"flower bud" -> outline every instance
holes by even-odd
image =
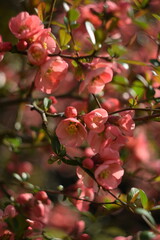
[[[92,169],[94,167],[94,163],[92,159],[90,158],[85,158],[82,163],[83,167],[88,169]]]
[[[66,106],[65,112],[65,116],[68,118],[73,118],[77,116],[77,111],[75,107],[69,106],[67,108]]]

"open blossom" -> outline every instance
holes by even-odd
[[[104,162],[103,164],[99,165],[95,171],[94,175],[96,180],[99,184],[100,185],[106,189],[115,189],[120,184],[122,176],[123,176],[124,172],[124,171],[120,164],[117,163],[113,160],[109,160],[111,161]]]
[[[68,65],[62,58],[58,57],[55,57],[50,59],[40,66],[40,69],[36,76],[35,83],[36,88],[39,90],[48,94],[50,94],[56,90],[59,85],[60,81],[64,78],[67,72],[68,66]]]
[[[85,114],[83,120],[84,118],[84,121],[89,129],[94,131],[98,133],[102,132],[103,131],[105,127],[104,124],[107,120],[108,118],[108,114],[106,110],[101,108],[97,108],[99,109],[96,109],[92,111],[87,114]]]
[[[62,120],[58,125],[56,131],[57,136],[59,139],[60,143],[65,145],[68,146],[75,147],[79,146],[83,143],[87,136],[87,132],[85,128],[77,119],[73,118],[69,118]]]
[[[95,59],[88,67],[88,70],[83,81],[80,85],[79,93],[80,91],[80,93],[87,88],[89,93],[97,94],[98,93],[102,91],[106,83],[108,83],[112,80],[113,74],[113,72],[109,65],[105,62],[103,62],[98,59],[99,60]]]
[[[44,63],[47,57],[47,52],[46,50],[40,43],[36,42],[32,44],[31,44],[28,50],[27,55],[28,53],[28,58],[29,62],[33,64],[34,65],[40,65]]]
[[[9,22],[9,26],[10,30],[15,36],[16,38],[21,39],[28,39],[32,37],[33,35],[37,33],[44,28],[44,26],[38,16],[34,15],[29,15],[29,13],[27,12],[20,12],[16,17],[12,17]]]
[[[52,36],[51,32],[51,28],[46,28],[48,29],[42,29],[36,40],[36,42],[37,42],[41,43],[44,48],[47,52],[49,54],[51,54],[55,52],[56,47],[56,43],[53,37]]]
[[[133,135],[133,131],[135,128],[135,124],[133,120],[134,112],[132,111],[126,111],[121,113],[120,114],[121,118],[118,121],[118,123],[122,132],[125,136],[131,136]]]

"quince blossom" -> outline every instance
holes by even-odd
[[[124,172],[124,171],[120,164],[116,164],[118,163],[113,160],[109,160],[111,161],[104,162],[103,164],[99,165],[95,171],[94,176],[95,174],[95,178],[99,185],[105,188],[106,189],[115,189],[120,184],[122,176],[123,176]]]
[[[80,85],[79,92],[80,93],[86,89],[87,88],[89,93],[97,94],[98,93],[102,91],[106,83],[109,83],[112,79],[113,75],[113,71],[112,70],[107,63],[100,60],[101,59],[95,59],[97,60],[93,60],[93,62],[89,65],[88,66],[88,70],[85,76],[85,78]]]
[[[35,80],[35,84],[36,88],[45,93],[50,94],[56,90],[59,85],[60,81],[65,77],[67,71],[68,65],[62,58],[58,57],[55,57],[50,59],[40,66],[40,69],[36,76]]]
[[[84,115],[84,121],[89,129],[94,131],[98,133],[102,132],[103,131],[105,127],[104,123],[106,122],[108,118],[108,114],[106,110],[101,108],[97,108],[99,109],[96,109],[92,111],[87,114]]]
[[[20,12],[16,17],[12,17],[9,22],[9,26],[10,30],[16,38],[21,39],[27,39],[27,40],[44,28],[44,26],[38,16],[34,15],[29,15],[29,13],[27,12]]]
[[[62,120],[58,125],[56,130],[56,134],[60,141],[62,145],[63,144],[67,146],[73,147],[77,147],[80,146],[87,137],[87,132],[85,128],[77,119],[73,118],[69,118]]]

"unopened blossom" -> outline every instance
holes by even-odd
[[[106,122],[108,118],[108,114],[106,110],[101,108],[97,108],[99,109],[96,109],[92,111],[87,114],[84,115],[83,119],[89,129],[94,131],[98,133],[102,132],[103,131],[105,127],[104,123]]]
[[[71,106],[67,106],[65,110],[65,115],[67,118],[71,117],[75,118],[73,117],[77,117],[77,109],[75,107]]]
[[[55,57],[50,59],[40,66],[40,69],[36,76],[35,81],[35,87],[39,90],[48,94],[50,94],[56,90],[59,85],[60,81],[65,77],[66,73],[67,73],[68,65],[62,58],[59,57]]]
[[[113,73],[113,72],[109,65],[105,62],[103,62],[98,59],[95,59],[89,66],[88,64],[88,69],[84,78],[84,79],[80,85],[79,92],[80,93],[87,88],[89,93],[97,94],[98,93],[102,91],[105,85],[106,84],[112,81]]]
[[[111,161],[103,162],[105,163],[99,165],[96,169],[94,173],[95,178],[99,185],[106,189],[113,189],[117,188],[121,181],[122,177],[124,173],[124,171],[120,164],[117,163],[113,160],[109,160]]]
[[[20,12],[16,17],[12,17],[9,22],[9,26],[10,30],[15,36],[15,37],[19,39],[23,39],[27,40],[44,28],[44,26],[38,16],[34,15],[29,15],[29,13],[27,12]]]
[[[42,65],[45,61],[47,57],[47,52],[46,50],[40,43],[36,42],[32,44],[31,44],[27,52],[29,62],[34,65]]]
[[[85,128],[77,119],[73,118],[69,118],[62,120],[58,125],[56,131],[57,136],[59,139],[60,143],[65,145],[67,146],[76,147],[82,145],[82,144],[87,137],[87,132]]]

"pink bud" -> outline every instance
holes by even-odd
[[[90,238],[90,236],[88,234],[84,233],[83,233],[80,238],[80,240],[89,240]]]
[[[20,194],[17,199],[17,202],[21,204],[25,204],[34,197],[33,196],[31,193],[22,193],[24,194]]]
[[[23,40],[20,40],[17,44],[17,48],[19,51],[23,51],[27,49],[28,45],[27,41]]]
[[[94,167],[94,163],[92,159],[90,158],[85,158],[82,163],[83,167],[88,169],[92,169]]]
[[[69,106],[67,108],[66,106],[65,112],[65,116],[68,118],[73,118],[77,116],[77,111],[75,107]]]
[[[52,104],[56,104],[57,103],[57,99],[53,96],[50,96],[49,98],[52,102]]]
[[[15,207],[13,205],[9,205],[5,208],[4,212],[4,216],[7,217],[8,217],[12,218],[16,216],[17,214]]]
[[[47,200],[48,198],[48,196],[46,192],[44,191],[39,191],[35,196],[36,199],[42,201],[42,202]]]
[[[49,112],[53,114],[57,112],[56,108],[52,105],[49,107]]]

